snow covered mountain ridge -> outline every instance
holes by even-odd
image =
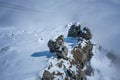
[[[41,79],[44,80],[87,80],[87,77],[85,76],[93,76],[94,71],[92,67],[91,68],[91,63],[90,61],[93,55],[94,55],[93,50],[93,43],[89,40],[92,39],[92,34],[89,28],[85,27],[82,29],[81,30],[81,25],[78,23],[73,23],[75,24],[70,24],[66,26],[70,28],[67,36],[65,39],[63,35],[58,36],[56,40],[57,41],[52,41],[51,39],[48,43],[48,47],[49,47],[51,53],[49,54],[56,54],[56,56],[52,56],[49,60],[49,62],[48,66],[45,70]],[[61,49],[62,46],[67,46],[65,51],[65,48]],[[65,55],[66,54],[68,55]]]
[[[73,56],[71,53],[71,52],[75,46],[78,46],[78,40],[82,39],[81,38],[79,39],[77,38],[67,37],[69,28],[70,29],[71,24],[66,25],[68,26],[59,27],[61,28],[57,27],[57,28],[53,27],[50,29],[46,29],[43,33],[44,28],[41,28],[40,31],[34,31],[18,30],[17,32],[17,29],[1,29],[0,40],[2,41],[0,44],[1,45],[0,48],[0,72],[1,70],[0,80],[37,80],[41,79],[38,76],[42,77],[44,70],[48,70],[48,67],[52,64],[53,65],[53,69],[52,66],[49,70],[52,74],[53,71],[54,75],[60,74],[57,76],[55,76],[57,80],[58,79],[62,79],[66,77],[70,78],[70,75],[68,74],[72,69],[77,75],[77,67],[75,66],[76,64],[71,67],[70,63],[73,58]],[[93,76],[87,76],[87,79],[90,80],[113,80],[111,79],[117,80],[117,75],[113,75],[111,78],[110,76],[114,71],[110,70],[115,68],[111,64],[111,62],[108,57],[103,53],[106,53],[106,51],[102,49],[101,49],[102,51],[99,50],[100,48],[99,46],[93,47],[93,51],[94,55],[91,60],[91,65],[90,69],[93,68],[94,72],[94,77],[92,73],[91,75]],[[57,55],[53,54],[55,53],[50,53],[48,47],[47,48],[47,43],[49,40],[50,39],[56,39],[60,34],[64,35],[64,45],[67,46],[68,50],[68,56],[67,54],[68,60],[62,59],[63,58],[59,59],[58,60]],[[82,48],[84,47],[87,41],[86,40],[82,40],[84,41],[80,43]],[[49,35],[45,35],[48,34],[49,30],[51,30],[51,34],[50,32]],[[57,65],[60,65],[61,67],[60,69]],[[84,33],[86,33],[86,31],[81,31]],[[82,69],[84,70],[87,68],[85,67]],[[57,71],[60,71],[60,73],[57,73]],[[74,25],[79,26],[78,24],[76,25],[76,24]],[[69,69],[70,66],[70,71]],[[54,72],[55,69],[55,74]],[[63,76],[58,76],[61,75]],[[64,66],[65,64],[65,68]]]

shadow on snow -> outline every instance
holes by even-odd
[[[53,57],[57,57],[56,53],[52,53],[49,51],[44,51],[40,52],[36,52],[31,55],[33,57],[41,57],[46,56],[48,58]],[[78,38],[72,37],[68,37],[64,39],[65,42],[70,43],[69,46],[73,47],[77,44],[78,40]]]
[[[74,47],[78,42],[78,38],[74,37],[68,37],[64,39],[65,42],[70,43],[69,46]]]
[[[56,57],[56,54],[54,53],[52,53],[48,51],[43,51],[41,52],[36,52],[31,55],[33,57],[41,57],[46,56],[48,58],[52,57]]]

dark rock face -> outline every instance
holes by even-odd
[[[87,57],[86,55],[81,49],[77,48],[75,49],[73,49],[72,53],[75,61],[77,65],[78,65],[82,68],[83,68],[85,63],[86,63]]]
[[[61,35],[57,37],[59,38],[56,39],[56,48],[59,48],[60,46],[64,46],[64,37],[65,36]]]
[[[50,50],[50,52],[55,52],[56,50],[56,44],[53,40],[49,40],[48,42],[48,46]]]
[[[92,45],[91,41],[88,41],[84,47],[83,48],[83,52],[85,53],[87,57],[87,61],[88,61],[92,58],[93,54],[92,49],[93,51],[93,43]]]
[[[68,37],[78,37],[79,34],[81,30],[81,25],[78,25],[72,24],[68,32]]]
[[[80,25],[72,24],[70,27],[69,31],[68,32],[68,37],[77,37],[82,38],[86,40],[88,40],[92,39],[92,34],[89,28],[88,27],[84,27],[81,31],[81,25],[79,24]]]
[[[54,79],[53,74],[46,70],[45,70],[43,74],[42,80],[53,80]]]

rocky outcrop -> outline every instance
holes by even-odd
[[[83,37],[81,38],[88,40],[92,39],[92,34],[89,28],[88,27],[84,27],[83,30],[80,31],[79,36],[79,37]]]
[[[50,39],[48,42],[48,46],[50,50],[50,52],[55,52],[56,50],[56,43],[52,40]]]
[[[92,34],[89,28],[87,27],[83,27],[85,28],[81,29],[81,25],[76,23],[75,23],[71,25],[70,24],[70,28],[68,32],[68,37],[79,37],[80,41],[82,39],[88,40],[92,39]]]
[[[93,55],[92,49],[93,51],[93,45],[91,41],[89,40],[93,37],[89,34],[91,34],[90,30],[87,28],[83,29],[86,31],[82,32],[81,27],[81,26],[79,23],[76,27],[76,24],[72,24],[68,32],[68,37],[66,38],[71,37],[79,37],[83,39],[81,40],[76,40],[79,42],[75,43],[72,44],[78,44],[73,47],[69,48],[66,47],[70,47],[70,45],[66,46],[65,47],[64,42],[65,44],[69,44],[69,42],[65,42],[64,40],[64,36],[62,35],[58,36],[58,37],[55,42],[52,42],[51,40],[51,44],[55,46],[53,47],[48,45],[49,48],[52,53],[54,51],[58,57],[52,58],[50,58],[48,66],[43,73],[42,80],[87,80],[86,75],[90,77],[93,72],[92,68],[90,64],[90,61]],[[78,38],[73,38],[76,39],[80,39]],[[48,44],[50,43],[49,41]]]
[[[60,46],[60,48],[56,50],[56,53],[59,58],[62,58],[67,59],[68,50],[66,46]]]
[[[55,40],[57,41],[49,40],[48,42],[48,46],[50,50],[50,52],[56,52],[57,56],[60,58],[62,58],[67,59],[68,49],[64,44],[64,37],[65,36],[62,35],[58,36],[59,37]]]
[[[69,31],[68,32],[68,37],[78,37],[81,30],[81,25],[80,24],[76,25],[78,24],[72,24],[70,27]]]
[[[43,74],[42,80],[53,80],[54,79],[53,74],[46,70],[45,70]]]

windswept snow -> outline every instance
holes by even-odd
[[[75,0],[77,1],[69,0],[63,0],[65,1],[57,0],[48,1],[42,0],[0,0],[1,1],[0,6],[0,80],[35,80],[39,79],[39,76],[42,75],[44,69],[48,66],[49,62],[49,58],[50,60],[54,55],[49,53],[49,50],[47,46],[47,43],[49,39],[54,39],[59,35],[63,34],[63,35],[67,36],[67,32],[69,28],[72,23],[71,23],[67,25],[66,24],[72,21],[80,21],[81,24],[90,28],[93,33],[93,38],[92,42],[101,44],[106,48],[114,49],[115,51],[115,55],[117,55],[115,63],[112,63],[106,56],[105,52],[103,51],[99,52],[97,46],[94,50],[94,55],[91,62],[92,66],[95,70],[94,76],[93,77],[89,77],[88,76],[89,80],[120,80],[119,68],[120,66],[119,62],[120,58],[118,53],[120,52],[120,48],[119,50],[120,44],[119,45],[120,37],[120,26],[119,28],[120,22],[120,9],[119,11],[120,5],[120,1],[118,0]],[[70,49],[75,45],[72,43],[76,43],[76,39],[69,38],[65,38],[65,45]],[[2,4],[2,1],[8,3],[19,5],[26,8],[23,10],[19,9],[15,9],[15,6],[7,4]],[[26,9],[29,8],[28,10]],[[35,11],[38,10],[40,11]]]
[[[55,38],[55,35],[58,35],[62,33],[60,32],[67,31],[64,27],[64,26],[61,28],[55,29],[51,32],[50,32],[48,36],[49,28],[44,31],[45,32],[41,31],[42,29],[43,31],[43,27],[40,31],[41,32],[30,31],[32,32],[21,29],[2,29],[1,27],[0,36],[0,42],[1,40],[0,47],[0,80],[6,80],[10,79],[15,80],[21,80],[33,79],[37,77],[39,77],[40,74],[41,76],[44,69],[48,65],[48,61],[51,56],[55,56],[51,54],[50,55],[47,45],[47,43],[50,38]],[[65,34],[64,32],[63,34]]]

